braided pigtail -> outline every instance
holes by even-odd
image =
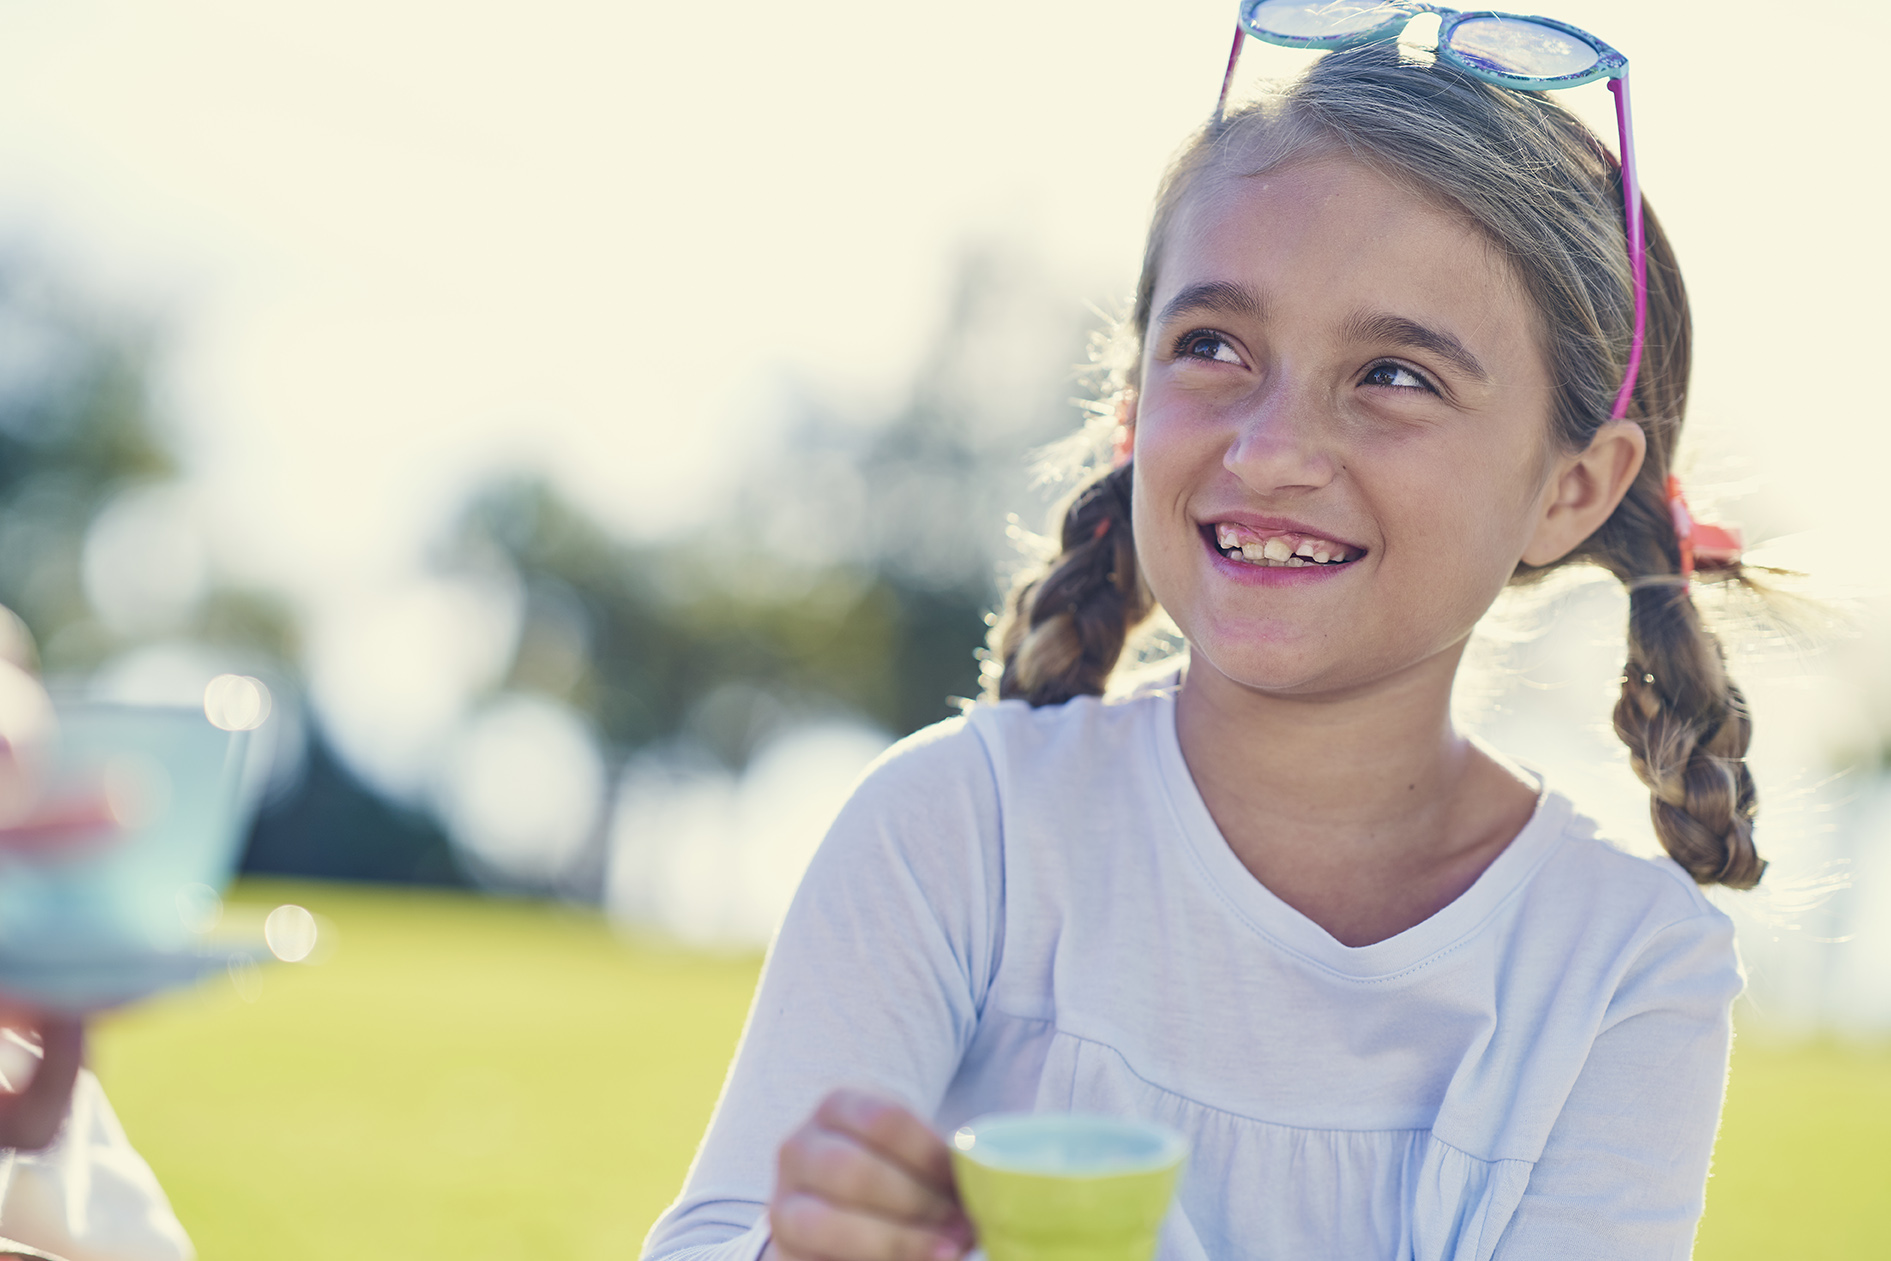
[[[1155,607],[1138,569],[1131,519],[1132,465],[1126,464],[1089,482],[1074,493],[1063,509],[1059,552],[1037,571],[1019,574],[989,640],[998,667],[995,692],[998,699],[1023,698],[1034,706],[1057,704],[1079,695],[1101,695],[1131,632]]]
[[[1681,566],[1664,490],[1656,469],[1645,469],[1602,533],[1597,558],[1621,578],[1629,590],[1628,655],[1612,725],[1629,750],[1633,769],[1650,790],[1652,822],[1664,849],[1700,883],[1747,889],[1758,884],[1767,864],[1757,854],[1752,833],[1759,799],[1745,758],[1753,730],[1744,695],[1728,676],[1720,644],[1702,621]],[[1738,561],[1711,576],[1739,582]]]
[[[1628,658],[1620,698],[1614,712],[1614,728],[1629,749],[1634,770],[1651,791],[1652,822],[1663,846],[1698,882],[1747,889],[1758,883],[1767,865],[1754,848],[1753,825],[1759,804],[1753,778],[1744,759],[1751,737],[1751,720],[1741,691],[1727,676],[1719,644],[1702,625],[1684,584],[1642,584],[1631,593]]]

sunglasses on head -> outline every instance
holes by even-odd
[[[1630,357],[1610,419],[1625,417],[1643,354],[1647,304],[1646,249],[1632,135],[1626,57],[1601,40],[1573,26],[1547,18],[1482,11],[1460,11],[1423,2],[1365,0],[1241,0],[1238,23],[1215,116],[1222,117],[1238,59],[1246,37],[1283,47],[1331,51],[1396,40],[1413,18],[1426,13],[1441,17],[1435,48],[1436,57],[1464,73],[1499,87],[1524,91],[1576,87],[1607,78],[1616,103],[1626,234],[1634,291],[1634,323]]]

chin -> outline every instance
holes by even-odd
[[[1189,657],[1192,668],[1205,667],[1225,680],[1251,691],[1283,695],[1299,695],[1347,687],[1358,680],[1339,677],[1351,672],[1340,670],[1340,662],[1315,659],[1309,654],[1285,647],[1251,643],[1212,643],[1206,646],[1191,637]]]

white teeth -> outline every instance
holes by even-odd
[[[1297,543],[1289,536],[1278,536],[1262,540],[1244,541],[1241,537],[1242,527],[1218,522],[1214,528],[1219,548],[1232,557],[1237,556],[1252,562],[1266,562],[1296,566],[1345,562],[1349,554],[1346,548],[1326,540],[1302,537]]]

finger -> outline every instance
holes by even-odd
[[[914,1177],[909,1170],[851,1136],[822,1128],[816,1123],[806,1127],[784,1144],[780,1152],[778,1185],[785,1191],[807,1191],[839,1206],[854,1208],[897,1222],[938,1227],[957,1225],[963,1218],[953,1197]]]
[[[21,817],[10,819],[5,826],[0,826],[0,849],[32,855],[55,852],[88,841],[95,841],[122,828],[123,822],[117,810],[101,790],[97,795],[36,803]]]
[[[900,1104],[869,1092],[842,1088],[829,1094],[817,1109],[814,1120],[823,1128],[852,1136],[901,1165],[918,1180],[957,1200],[949,1150],[928,1125]]]
[[[8,1099],[0,1100],[0,1146],[26,1150],[39,1150],[52,1142],[69,1111],[71,1096],[83,1056],[83,1022],[70,1018],[47,1018],[38,1025],[44,1057],[24,1090]]]
[[[770,1227],[777,1250],[792,1261],[807,1258],[823,1261],[954,1261],[964,1255],[967,1246],[959,1237],[889,1221],[864,1212],[833,1205],[810,1193],[779,1195],[770,1208]]]

